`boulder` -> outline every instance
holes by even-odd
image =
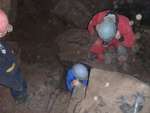
[[[150,103],[149,99],[150,95],[150,86],[134,78],[129,75],[124,74],[117,72],[108,71],[97,69],[92,69],[90,75],[89,81],[89,85],[85,94],[85,98],[81,101],[78,103],[76,103],[76,107],[74,110],[74,112],[68,112],[71,113],[149,113],[150,109]]]
[[[64,21],[65,23],[70,24],[76,27],[81,28],[86,28],[88,24],[89,20],[91,16],[91,14],[88,8],[83,4],[79,1],[75,0],[77,1],[67,0],[60,0],[56,5],[54,8],[54,10],[52,12]]]
[[[58,55],[61,61],[74,62],[76,62],[87,59],[89,46],[90,46],[91,38],[89,34],[86,30],[78,29],[71,29],[67,31],[57,37],[56,42],[58,46],[59,50]]]

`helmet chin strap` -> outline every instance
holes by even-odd
[[[103,45],[108,45],[109,43],[110,42],[103,41]]]

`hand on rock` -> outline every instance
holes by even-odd
[[[72,84],[74,87],[80,85],[80,82],[78,80],[74,80],[73,79]]]

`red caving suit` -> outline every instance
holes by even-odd
[[[96,54],[97,60],[101,61],[100,62],[104,60],[104,54],[105,50],[113,47],[117,48],[119,45],[119,44],[123,43],[123,47],[124,46],[128,48],[132,48],[135,42],[135,34],[133,32],[132,28],[129,23],[129,19],[126,17],[122,15],[117,15],[118,20],[117,23],[117,31],[116,35],[119,34],[122,38],[123,36],[123,42],[120,42],[115,36],[112,40],[107,47],[104,47],[104,46],[101,39],[99,37],[95,42],[92,46],[91,45],[90,52],[91,52],[95,54]],[[110,12],[109,10],[105,10],[105,11],[98,13],[93,17],[88,26],[88,30],[90,34],[94,34],[95,33],[95,29],[96,25],[101,23],[102,22],[104,17]]]

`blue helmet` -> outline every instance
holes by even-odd
[[[88,78],[88,70],[86,66],[82,64],[75,64],[73,67],[73,72],[76,78],[80,80],[87,80]]]
[[[112,19],[108,18],[110,19],[104,19],[104,20],[100,25],[99,23],[96,27],[96,30],[101,39],[106,42],[109,42],[115,37],[117,30],[116,24]]]

